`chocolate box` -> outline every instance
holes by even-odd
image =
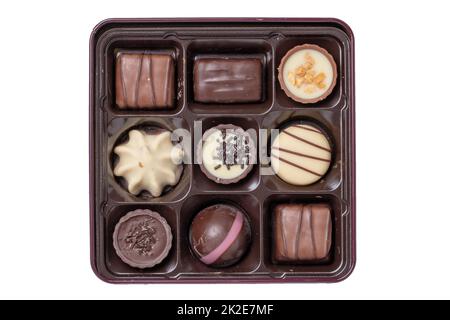
[[[349,276],[355,266],[355,116],[354,39],[351,29],[342,21],[335,19],[290,18],[238,19],[112,19],[101,22],[92,32],[90,43],[90,196],[91,264],[98,277],[107,282],[116,283],[260,282],[338,282]],[[215,126],[228,124],[257,132],[256,141],[258,152],[257,162],[246,176],[234,183],[223,184],[212,181],[195,161],[185,162],[178,181],[156,197],[144,192],[133,194],[127,189],[129,182],[113,173],[119,159],[114,148],[127,141],[128,134],[132,129],[155,128],[171,131],[181,129],[192,134],[199,121],[202,125],[200,134]],[[306,123],[319,127],[325,132],[332,150],[329,168],[319,181],[305,186],[289,184],[271,171],[271,129],[284,128],[291,123]],[[229,266],[217,268],[204,263],[194,254],[189,229],[196,214],[207,207],[219,204],[231,204],[244,212],[251,230],[251,241],[239,261]],[[290,98],[280,85],[278,68],[284,55],[291,49],[302,44],[317,45],[330,54],[336,63],[337,73],[335,84],[327,97],[311,104],[302,103]],[[126,263],[117,253],[113,237],[117,223],[128,213],[139,209],[147,209],[157,213],[166,221],[172,232],[171,243],[161,262],[149,268],[136,268]],[[185,156],[194,160],[198,141],[190,135],[183,137]],[[161,241],[150,237],[146,244]],[[198,69],[209,71],[199,75]]]

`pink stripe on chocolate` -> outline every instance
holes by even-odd
[[[242,228],[244,219],[241,212],[236,212],[236,216],[230,229],[228,233],[222,242],[213,250],[210,253],[200,259],[202,262],[208,265],[213,263],[219,259],[231,246],[234,242],[238,236]]]

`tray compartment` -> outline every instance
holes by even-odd
[[[342,171],[344,170],[345,152],[343,142],[341,138],[342,136],[340,112],[329,110],[314,110],[298,109],[290,111],[275,111],[266,116],[262,123],[262,128],[267,130],[267,149],[263,148],[260,150],[264,157],[261,162],[262,166],[261,170],[262,174],[261,178],[264,185],[273,192],[289,193],[293,192],[318,193],[336,190],[342,183]],[[289,125],[301,121],[306,121],[317,125],[323,129],[329,137],[332,149],[332,158],[330,167],[322,179],[315,183],[307,186],[297,186],[289,184],[274,174],[270,166],[270,150],[272,138],[276,133],[271,134],[271,129],[281,129]]]
[[[254,272],[258,269],[260,262],[260,208],[258,199],[254,196],[249,194],[229,195],[213,195],[199,194],[186,199],[182,206],[180,214],[180,242],[183,244],[180,249],[180,268],[178,269],[183,276],[204,276],[208,277],[226,275],[234,275],[238,274],[247,275]],[[236,206],[244,211],[249,219],[252,233],[252,241],[246,255],[238,262],[230,267],[220,268],[213,268],[202,263],[191,251],[188,237],[190,224],[197,213],[208,206],[222,203]]]
[[[185,146],[186,160],[189,160],[191,156],[190,128],[187,122],[183,118],[175,117],[171,118],[167,117],[134,117],[132,118],[116,118],[110,122],[108,130],[109,135],[108,146],[108,162],[109,198],[117,202],[127,202],[160,203],[168,203],[180,201],[186,196],[189,191],[191,183],[192,167],[188,162],[184,166],[182,174],[179,181],[175,186],[171,187],[159,197],[153,197],[148,193],[142,193],[136,196],[128,192],[125,179],[118,177],[113,174],[113,169],[118,160],[118,156],[113,151],[116,146],[128,140],[128,131],[135,129],[162,129],[170,131],[174,134],[174,139],[183,138],[180,144]]]
[[[243,179],[235,183],[226,185],[217,183],[208,178],[202,171],[199,164],[194,164],[193,171],[194,180],[193,183],[196,189],[206,193],[225,192],[249,192],[255,190],[258,186],[260,182],[259,165],[257,162],[253,167],[251,172]],[[249,130],[249,134],[254,138],[255,146],[258,146],[258,134],[259,126],[257,121],[251,116],[206,116],[204,117],[199,117],[194,121],[201,123],[201,137],[209,129],[221,124],[231,124],[240,127],[245,130]],[[197,147],[201,140],[195,141],[197,137],[194,137],[194,144],[193,151],[197,153]],[[200,134],[199,134],[197,139],[201,139]]]
[[[340,108],[345,102],[346,96],[345,87],[343,84],[344,79],[348,76],[347,71],[345,55],[345,49],[344,44],[334,37],[327,35],[307,35],[303,36],[291,36],[281,39],[275,43],[275,56],[274,60],[276,76],[275,83],[275,90],[276,100],[280,107],[287,109],[309,108],[314,110],[321,108],[327,109],[332,108]],[[295,101],[288,97],[282,89],[278,80],[278,68],[284,55],[291,49],[301,44],[315,44],[327,50],[333,57],[337,66],[337,79],[336,86],[328,97],[323,100],[313,104],[304,104]]]
[[[314,196],[302,194],[273,194],[265,199],[263,206],[263,229],[264,265],[268,273],[273,277],[284,277],[318,275],[325,277],[332,275],[341,265],[343,260],[342,251],[342,245],[344,241],[348,241],[342,233],[342,207],[338,198],[332,194],[327,194],[318,196]],[[304,204],[323,203],[330,205],[333,223],[332,234],[332,241],[329,258],[325,261],[315,262],[289,263],[285,262],[281,263],[273,260],[273,219],[274,209],[276,205],[286,203]]]
[[[161,205],[119,205],[112,208],[108,211],[105,220],[106,229],[105,236],[105,265],[109,274],[113,277],[147,277],[149,276],[170,277],[171,272],[177,267],[179,246],[178,235],[178,218],[175,210],[169,206]],[[157,212],[166,219],[171,228],[173,238],[172,243],[172,247],[167,257],[159,264],[151,268],[141,269],[133,268],[123,262],[117,254],[113,245],[113,235],[115,227],[119,220],[127,213],[137,209],[148,209]]]
[[[159,115],[171,115],[179,113],[182,109],[184,105],[184,84],[183,79],[185,78],[183,61],[184,59],[184,53],[182,43],[176,40],[158,39],[154,39],[143,37],[136,37],[123,35],[108,44],[106,51],[106,60],[104,72],[105,78],[105,95],[104,106],[111,114],[118,115],[140,115],[142,116],[150,114]],[[174,78],[175,84],[175,100],[173,108],[161,109],[122,109],[118,108],[115,101],[116,97],[115,87],[116,73],[115,71],[117,55],[121,53],[148,54],[170,54],[174,60],[175,68],[175,74]]]
[[[240,39],[218,38],[216,39],[209,39],[195,40],[190,43],[187,48],[187,103],[190,110],[195,113],[200,114],[259,114],[267,112],[273,104],[272,75],[272,48],[268,42],[258,39]],[[203,103],[195,101],[194,97],[193,80],[193,72],[195,60],[199,58],[219,58],[249,58],[260,59],[262,66],[262,98],[260,102],[238,103],[223,104],[213,103]]]

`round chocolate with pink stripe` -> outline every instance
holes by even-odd
[[[228,204],[217,204],[206,208],[199,212],[193,220],[190,228],[189,237],[192,250],[197,257],[205,264],[215,267],[227,267],[239,261],[247,251],[251,240],[251,231],[249,222],[245,213],[236,207]]]

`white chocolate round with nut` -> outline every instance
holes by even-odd
[[[289,56],[284,63],[282,73],[285,86],[291,93],[299,98],[306,100],[312,100],[318,98],[326,93],[328,89],[332,86],[335,75],[333,66],[328,57],[320,51],[312,49],[302,49]]]

